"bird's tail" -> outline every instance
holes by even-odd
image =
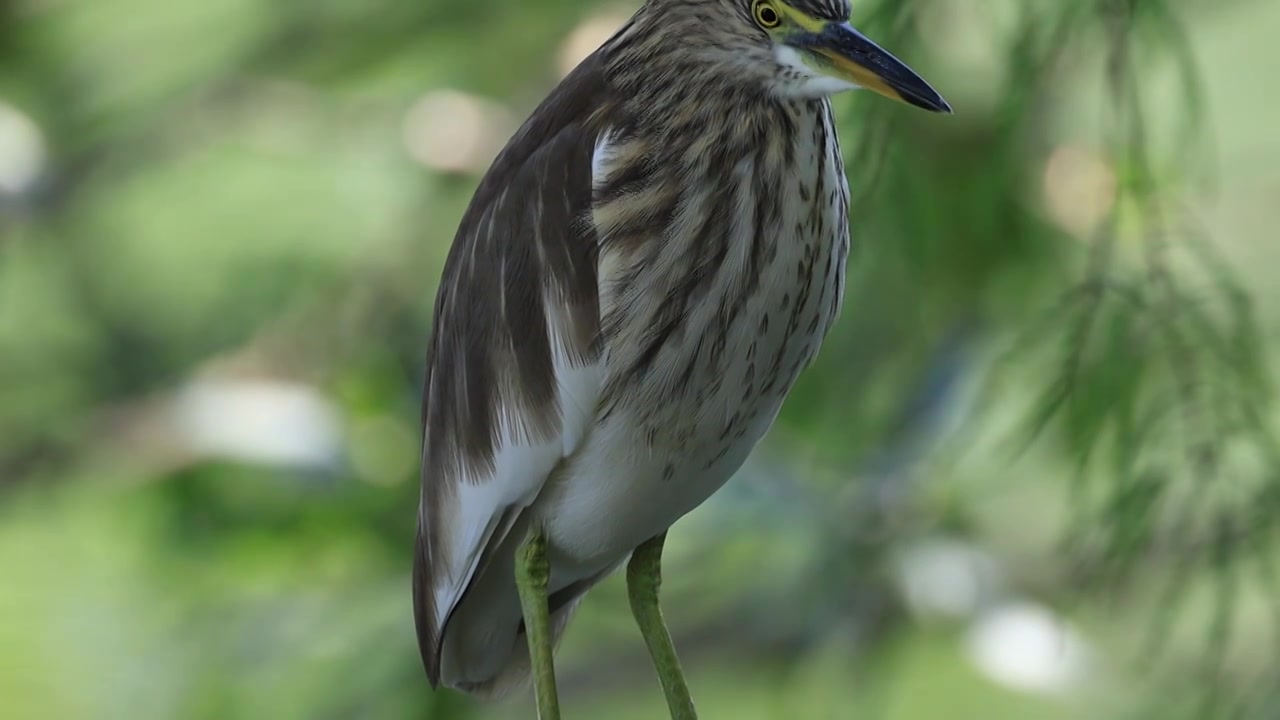
[[[519,532],[512,532],[477,575],[461,599],[444,628],[437,663],[440,684],[483,698],[498,698],[526,686],[530,675],[530,659],[517,586],[515,582],[515,554],[524,530],[518,527]],[[591,576],[556,584],[556,563],[552,560],[552,591],[548,599],[553,645],[558,643],[569,621],[588,590],[619,567],[615,565]]]
[[[488,627],[479,627],[474,624],[457,634],[445,634],[443,684],[483,699],[497,699],[527,687],[531,673],[530,657],[522,620],[516,620],[514,625],[508,622],[500,626],[489,620]],[[581,593],[570,602],[551,613],[552,644],[557,646],[566,627],[582,598]],[[469,654],[476,649],[462,646],[468,636],[473,637],[478,635],[489,637],[499,642],[486,642],[483,657]],[[474,661],[471,666],[450,660],[465,657]]]

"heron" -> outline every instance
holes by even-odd
[[[921,76],[852,26],[850,0],[646,0],[620,30],[564,78],[515,133],[480,181],[453,239],[436,297],[425,372],[421,486],[413,569],[414,614],[421,656],[429,682],[481,697],[500,696],[532,680],[539,718],[560,718],[552,654],[585,593],[624,565],[629,603],[674,720],[693,720],[697,713],[659,604],[663,546],[669,528],[727,483],[769,428],[799,374],[811,363],[842,308],[849,245],[849,191],[830,97],[859,87],[928,111],[950,113],[951,107]]]

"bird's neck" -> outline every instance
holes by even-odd
[[[661,12],[651,3],[644,6],[601,50],[606,78],[625,114],[646,119],[650,125],[680,124],[682,112],[702,115],[700,121],[722,124],[729,118],[716,113],[786,105],[788,99],[777,96],[773,88],[771,66],[767,61],[749,57],[749,52],[730,52],[725,49],[730,40],[707,31],[700,16],[683,11]]]
[[[770,148],[784,150],[795,145],[801,138],[813,135],[816,128],[829,121],[831,110],[828,99],[780,99],[767,92],[711,82],[702,85],[677,83],[660,92],[622,95],[617,117],[625,118],[626,127],[616,129],[619,135],[636,137],[660,153],[684,155],[690,162],[698,158],[715,166]]]

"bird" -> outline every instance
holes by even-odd
[[[849,244],[849,190],[830,98],[859,87],[931,112],[951,113],[950,106],[919,74],[853,27],[850,0],[645,0],[622,27],[562,80],[519,128],[482,177],[459,225],[441,275],[427,347],[422,413],[422,465],[412,581],[415,627],[429,685],[492,699],[532,683],[539,719],[559,719],[553,652],[584,595],[624,565],[629,605],[651,658],[673,720],[692,720],[697,713],[659,604],[662,551],[669,528],[723,487],[770,428],[797,376],[810,364],[842,309]]]

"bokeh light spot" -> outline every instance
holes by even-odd
[[[38,181],[44,170],[47,154],[43,135],[34,121],[15,107],[0,100],[0,195],[21,195],[30,191]]]
[[[1112,211],[1116,203],[1117,179],[1112,167],[1097,154],[1083,147],[1072,145],[1063,145],[1054,150],[1046,163],[1043,180],[1043,192],[1047,210],[1052,220],[1060,227],[1075,236],[1085,238],[1092,234],[1098,226]]]
[[[498,103],[455,90],[436,90],[428,93],[412,105],[405,118],[403,128],[404,143],[411,157],[424,166],[436,170],[450,172],[482,172],[497,154],[511,124],[506,110]]]

